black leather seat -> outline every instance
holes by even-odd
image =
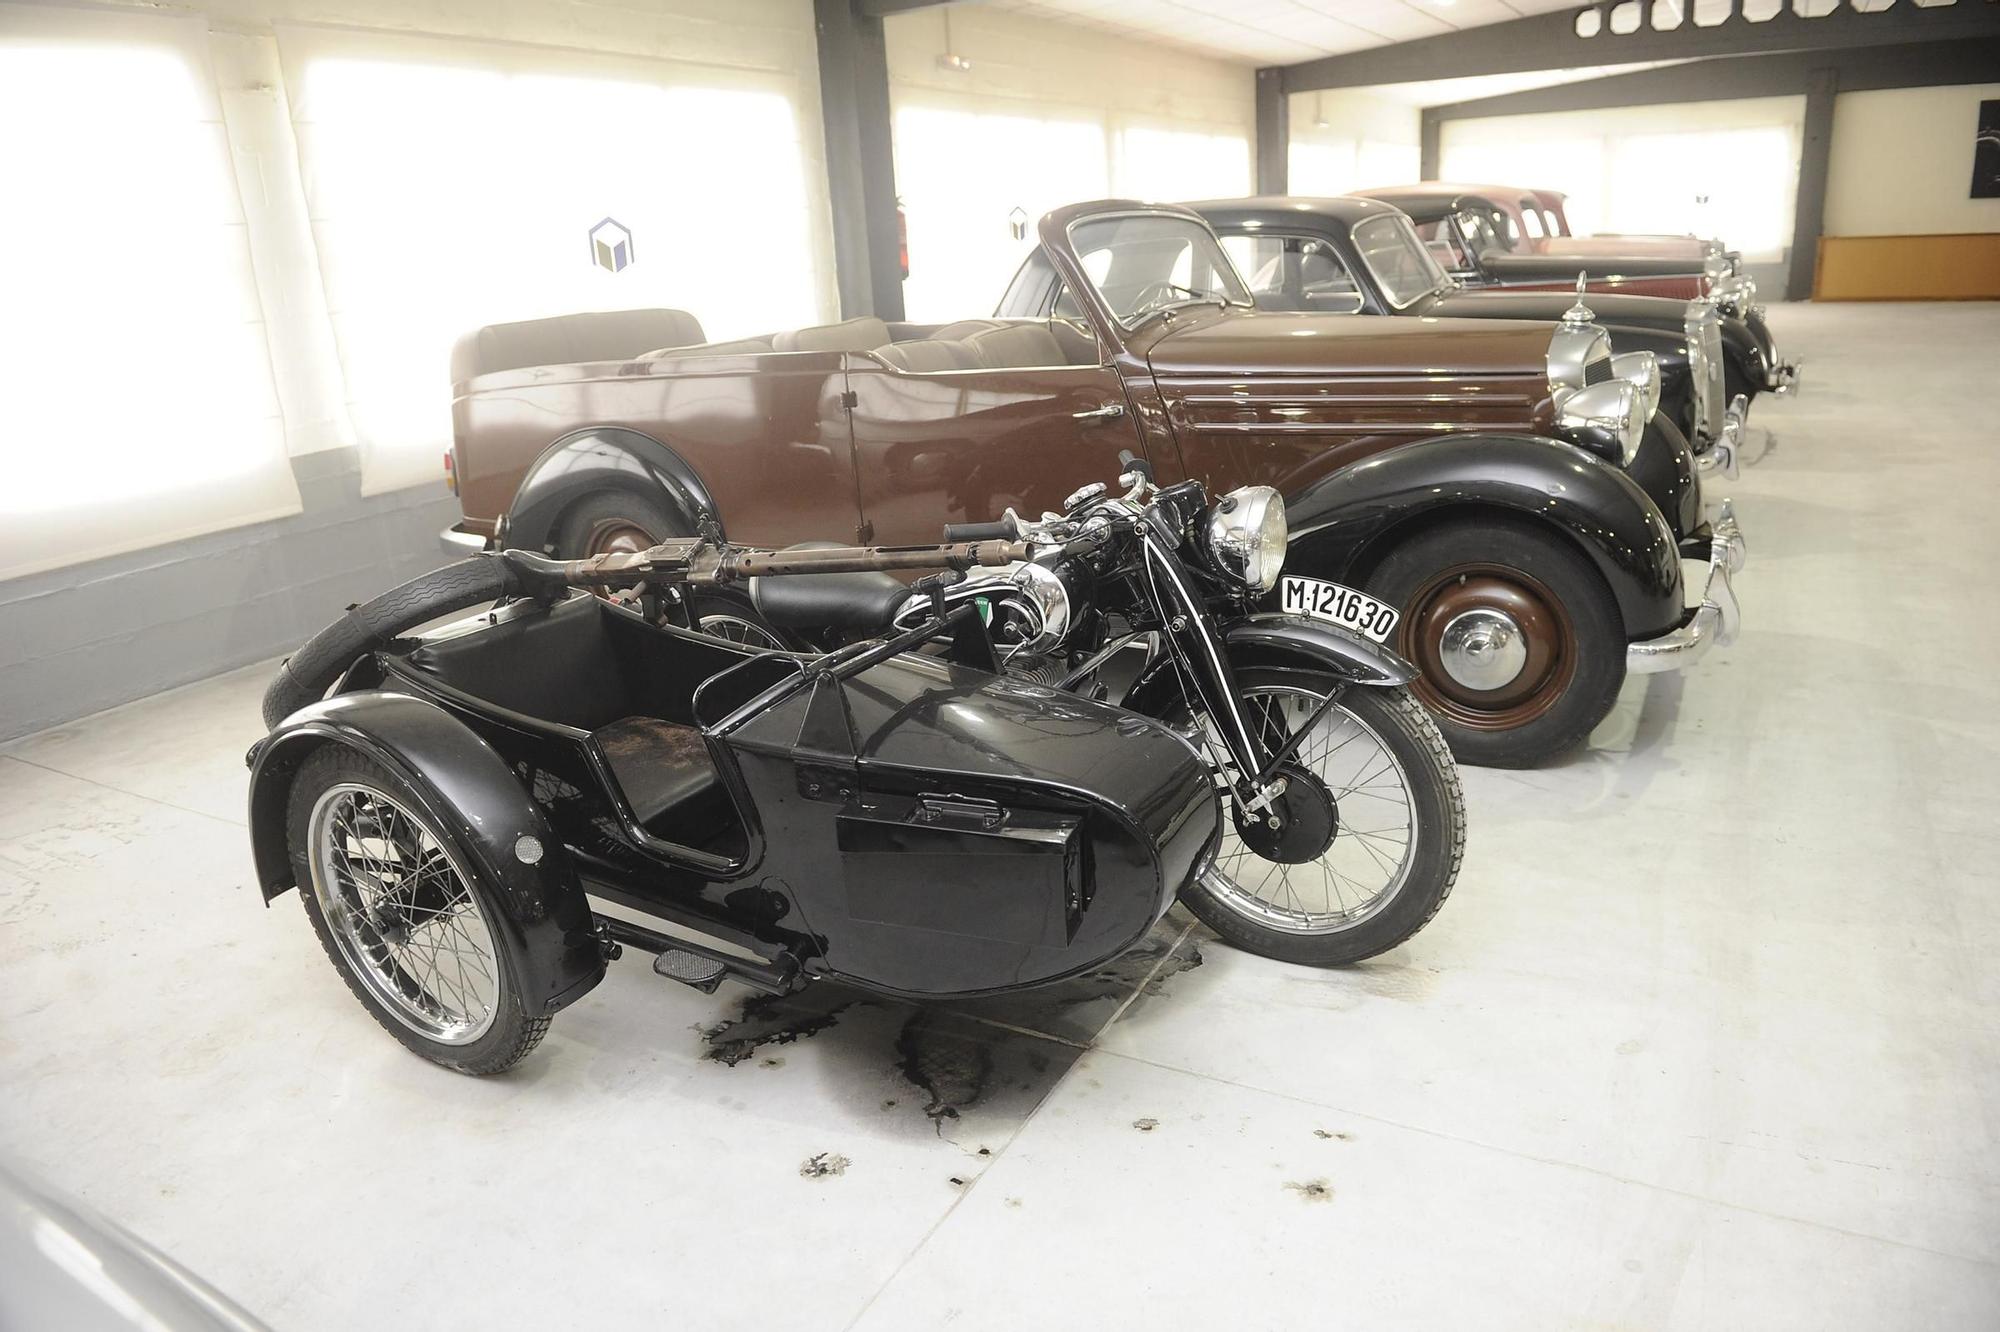
[[[752,578],[749,590],[753,605],[770,623],[781,628],[809,629],[828,628],[869,631],[886,628],[897,605],[909,593],[907,585],[888,574],[877,572],[824,573]],[[787,548],[796,550],[837,548],[839,543],[809,542]]]

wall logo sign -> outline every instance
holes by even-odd
[[[613,218],[607,217],[591,228],[589,234],[593,263],[609,272],[618,273],[631,264],[635,258],[632,233]]]

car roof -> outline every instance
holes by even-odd
[[[1482,201],[1511,200],[1519,201],[1534,198],[1536,191],[1520,187],[1427,181],[1397,186],[1368,188],[1357,192],[1370,197],[1401,205],[1405,202],[1430,204],[1445,201],[1455,208],[1464,200],[1473,199]]]
[[[1394,205],[1381,200],[1349,196],[1295,196],[1266,195],[1238,198],[1195,201],[1184,205],[1206,216],[1227,215],[1234,219],[1256,217],[1274,221],[1289,216],[1300,214],[1336,220],[1349,227],[1370,217],[1398,212]]]

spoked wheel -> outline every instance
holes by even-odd
[[[1281,771],[1286,787],[1268,813],[1238,809],[1233,801],[1217,853],[1182,898],[1199,917],[1231,942],[1262,955],[1314,965],[1348,964],[1377,954],[1408,939],[1435,914],[1455,882],[1463,849],[1464,810],[1457,770],[1432,719],[1406,689],[1350,688],[1315,721],[1334,681],[1297,672],[1240,670],[1237,677],[1246,715],[1270,752],[1303,727],[1312,726]]]
[[[689,597],[689,612],[699,633],[754,648],[770,650],[785,650],[787,645],[761,619],[752,608],[724,596],[702,594]]]
[[[302,765],[291,796],[290,848],[305,907],[325,950],[353,991],[389,1031],[421,1055],[465,1072],[488,1073],[507,1067],[531,1050],[548,1027],[547,1018],[529,1019],[522,1010],[492,905],[448,836],[435,825],[401,779],[353,751],[328,746]]]
[[[1607,583],[1583,556],[1559,537],[1512,520],[1465,519],[1432,529],[1392,549],[1368,580],[1368,591],[1402,610],[1397,648],[1421,673],[1411,688],[1434,714],[1454,754],[1463,762],[1502,767],[1528,766],[1580,743],[1609,712],[1626,677],[1624,625]]]

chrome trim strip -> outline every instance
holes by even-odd
[[[1482,404],[1532,406],[1536,399],[1531,394],[1509,394],[1503,397],[1481,397],[1473,393],[1430,393],[1408,395],[1386,394],[1333,394],[1309,396],[1257,395],[1184,395],[1178,400],[1184,404],[1208,406],[1270,406],[1373,405],[1391,406],[1408,404],[1451,405]]]
[[[1475,430],[1536,432],[1532,420],[1469,423],[1461,422],[1342,422],[1292,421],[1224,422],[1188,421],[1187,428],[1198,433],[1277,434],[1303,434],[1328,433],[1351,434],[1415,433],[1438,434]]]

